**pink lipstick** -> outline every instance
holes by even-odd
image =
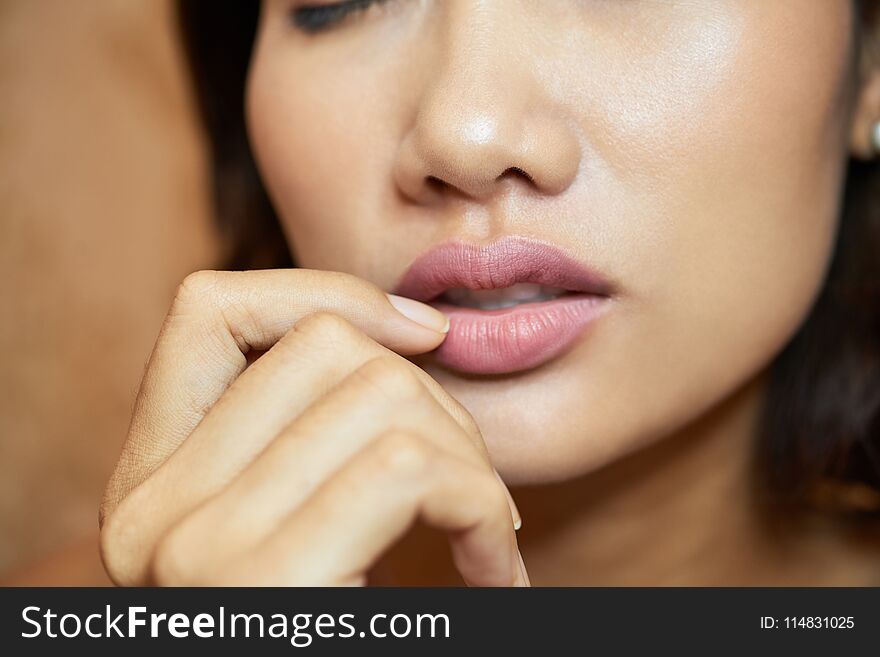
[[[477,374],[504,374],[531,369],[551,360],[571,348],[588,326],[606,310],[613,292],[611,284],[602,276],[550,244],[519,236],[507,236],[487,245],[477,245],[454,241],[438,245],[415,260],[392,292],[428,303],[450,317],[450,331],[435,353],[439,363],[453,370]]]

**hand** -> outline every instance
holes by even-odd
[[[442,342],[449,323],[430,306],[386,294],[375,285],[348,274],[298,269],[249,272],[200,272],[187,278],[179,289],[147,367],[122,455],[109,484],[100,510],[102,556],[110,577],[119,584],[199,585],[363,585],[371,565],[419,519],[448,533],[457,569],[469,585],[529,585],[513,531],[518,517],[508,491],[491,465],[479,430],[469,413],[423,370],[401,356],[431,351]]]

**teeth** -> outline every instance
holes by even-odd
[[[483,290],[473,290],[465,288],[450,288],[442,295],[445,300],[457,305],[485,310],[492,310],[510,307],[525,303],[531,303],[555,299],[567,293],[564,289],[529,283],[519,283],[508,287]]]

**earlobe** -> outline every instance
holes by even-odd
[[[870,132],[871,137],[870,138],[871,159],[874,159],[880,156],[880,119],[872,124]]]
[[[855,158],[863,160],[871,160],[880,156],[880,67],[873,65],[867,70],[863,69],[860,79],[850,128],[849,141],[850,153]]]

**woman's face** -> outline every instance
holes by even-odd
[[[847,153],[853,52],[853,9],[848,1],[782,0],[385,0],[316,32],[307,32],[292,19],[297,10],[324,0],[267,0],[246,94],[249,129],[258,164],[300,266],[350,272],[391,290],[418,255],[449,239],[482,245],[512,234],[549,242],[614,282],[615,297],[600,318],[565,352],[532,370],[478,377],[439,365],[434,354],[413,358],[468,408],[479,424],[498,470],[512,483],[548,481],[578,475],[683,428],[758,375],[798,329],[820,288],[832,249]]]

